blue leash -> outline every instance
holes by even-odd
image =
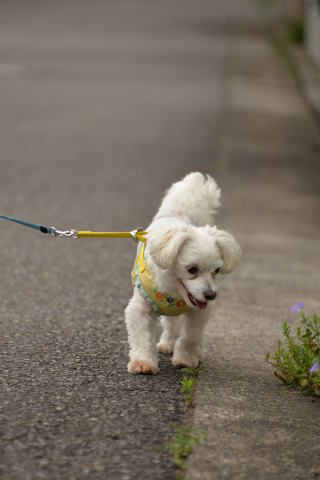
[[[36,224],[31,223],[11,216],[8,216],[0,215],[0,218],[6,220],[14,222],[25,226],[31,228],[35,229],[43,233],[50,234],[54,235],[53,234],[53,227],[47,227]]]
[[[15,217],[10,216],[0,215],[0,219],[6,220],[40,231],[41,233],[48,234],[54,236],[64,236],[71,237],[75,238],[76,231],[72,229],[70,230],[64,231],[60,231],[58,230],[54,227],[48,227],[37,224],[31,223],[24,220],[19,219]]]

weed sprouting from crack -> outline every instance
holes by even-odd
[[[179,474],[180,478],[182,478],[181,469],[185,469],[185,461],[192,451],[194,446],[199,443],[201,439],[205,437],[205,434],[199,430],[195,429],[188,425],[184,425],[180,426],[174,425],[174,436],[172,440],[168,443],[168,450],[172,455],[175,465],[180,469]]]
[[[180,384],[180,392],[183,396],[184,400],[184,408],[186,416],[183,425],[173,425],[174,435],[167,445],[167,449],[170,453],[177,468],[177,480],[183,480],[184,477],[183,472],[186,467],[185,462],[188,457],[192,452],[195,445],[205,438],[206,434],[190,425],[188,419],[190,410],[194,405],[194,397],[197,378],[202,369],[187,367],[182,369],[183,377]]]
[[[182,369],[184,375],[181,381],[180,390],[184,398],[185,404],[185,411],[193,405],[195,388],[196,384],[197,378],[201,370],[198,368],[187,367]]]

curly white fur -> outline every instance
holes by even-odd
[[[130,348],[128,369],[129,373],[148,373],[154,374],[159,371],[158,366],[157,350],[163,353],[173,353],[172,362],[175,366],[185,366],[196,367],[199,362],[200,346],[203,330],[212,312],[212,301],[217,294],[216,277],[218,272],[231,273],[237,265],[240,255],[240,248],[231,234],[214,226],[214,215],[220,204],[220,190],[212,177],[196,172],[188,175],[180,181],[173,184],[167,192],[155,217],[147,229],[148,237],[145,253],[145,261],[155,278],[159,289],[175,297],[182,297],[190,308],[185,314],[178,317],[161,317],[163,332],[158,345],[156,341],[157,316],[146,304],[136,287],[125,313]]]

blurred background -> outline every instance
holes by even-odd
[[[317,0],[289,0],[201,1],[196,4],[192,1],[147,2],[143,1],[40,1],[14,2],[2,0],[1,5],[0,79],[1,83],[1,211],[39,217],[44,221],[76,222],[82,227],[97,225],[118,228],[128,226],[128,206],[145,198],[156,207],[161,192],[175,177],[174,171],[180,176],[191,169],[210,167],[218,141],[217,127],[224,104],[225,68],[221,66],[228,54],[228,35],[242,28],[275,28],[287,20],[293,40],[302,42],[314,61],[320,61],[319,9]],[[141,211],[140,222],[145,223],[145,212]]]
[[[124,230],[148,226],[166,188],[189,172],[197,170],[213,174],[222,188],[222,209],[216,223],[234,233],[246,253],[240,270],[225,284],[215,333],[216,355],[225,376],[229,364],[231,380],[243,362],[243,371],[259,376],[267,342],[273,343],[279,332],[279,318],[300,295],[311,308],[318,308],[317,245],[319,209],[319,130],[296,83],[306,77],[311,83],[309,99],[315,112],[319,106],[320,28],[319,0],[0,0],[0,213],[63,229]],[[1,356],[1,404],[0,417],[4,454],[0,459],[8,478],[34,479],[39,478],[122,478],[173,478],[174,466],[160,446],[171,436],[171,425],[184,416],[179,392],[179,373],[171,368],[169,359],[161,359],[162,374],[155,379],[134,379],[126,374],[127,344],[123,312],[131,293],[130,274],[136,246],[132,241],[50,239],[16,225],[0,222],[1,280],[0,320]],[[303,75],[295,62],[302,59]],[[223,451],[230,451],[228,441]]]
[[[39,217],[44,221],[76,222],[82,227],[97,225],[118,228],[128,226],[128,206],[145,197],[156,208],[159,194],[173,179],[192,169],[210,167],[218,142],[217,130],[221,112],[225,107],[224,92],[226,56],[230,53],[230,36],[240,29],[276,29],[287,23],[291,40],[302,43],[314,62],[320,62],[319,4],[316,0],[284,0],[198,1],[196,7],[193,1],[148,2],[144,1],[40,1],[14,2],[2,0],[1,5],[0,79],[1,83],[1,211]],[[141,211],[140,222],[145,223],[145,212]]]

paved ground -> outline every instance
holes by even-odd
[[[263,364],[264,351],[272,348],[291,303],[302,297],[312,312],[318,307],[316,276],[320,266],[317,258],[319,154],[314,125],[294,86],[264,40],[244,35],[248,19],[255,24],[258,17],[248,2],[185,1],[113,2],[85,1],[0,3],[1,158],[0,195],[1,212],[60,227],[124,229],[146,224],[157,207],[163,190],[174,180],[195,169],[214,173],[223,187],[224,208],[217,222],[234,232],[245,248],[242,268],[223,283],[215,322],[209,330],[204,362],[205,368],[199,384],[195,422],[209,431],[207,447],[200,447],[190,459],[188,478],[294,478],[291,472],[316,472],[319,450],[314,440],[318,430],[313,421],[320,406],[281,387]],[[1,252],[0,355],[1,381],[0,399],[1,473],[2,479],[174,479],[174,468],[163,447],[172,432],[172,424],[181,420],[183,415],[179,391],[180,375],[164,357],[160,376],[135,378],[126,374],[127,346],[122,312],[131,291],[129,274],[136,247],[127,241],[65,241],[46,238],[16,226],[1,225]]]

